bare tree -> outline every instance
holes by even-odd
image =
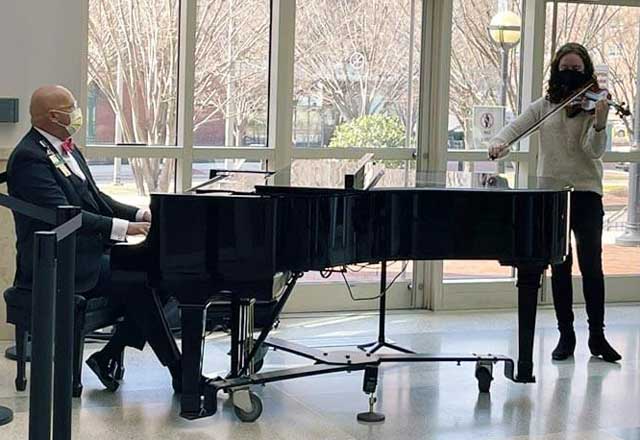
[[[637,15],[625,14],[628,9],[614,6],[566,4],[558,8],[558,36],[556,42],[556,47],[566,41],[576,41],[588,48],[595,65],[602,64],[609,67],[608,84],[609,89],[616,101],[630,103],[635,102],[635,90],[637,71],[638,31]],[[633,134],[633,127],[630,119],[623,119],[628,133]],[[548,71],[549,60],[545,69]]]
[[[270,21],[269,2],[262,0],[201,0],[199,4],[195,62],[196,74],[194,101],[196,130],[208,122],[218,119],[227,121],[231,130],[225,140],[226,145],[241,146],[248,125],[252,122],[265,123],[267,104],[269,27]]]
[[[450,111],[457,119],[464,132],[468,133],[468,124],[474,105],[499,105],[499,93],[501,85],[501,54],[499,46],[494,43],[489,36],[488,27],[492,17],[498,12],[495,0],[477,0],[473,2],[455,0],[453,9],[450,96]],[[517,47],[509,52],[509,82],[507,86],[507,107],[517,108],[518,90],[519,52]],[[510,10],[520,14],[520,1],[511,0],[507,3]]]
[[[410,40],[411,11],[411,0],[316,0],[299,2],[297,20],[296,47],[296,73],[297,95],[313,96],[326,106],[337,111],[338,121],[345,121],[366,115],[393,110],[406,105],[408,81],[417,81],[416,62],[411,68],[408,64],[410,48],[415,44]]]
[[[399,116],[411,137],[415,126],[419,84],[420,22],[421,0],[299,0],[297,7],[296,56],[296,96],[303,96],[330,109],[338,123],[374,113],[389,113]],[[89,43],[89,79],[107,99],[117,119],[118,133],[116,141],[154,145],[175,145],[179,0],[90,0]],[[270,13],[268,0],[199,0],[196,30],[195,129],[200,130],[213,121],[226,122],[225,145],[242,145],[249,126],[265,123],[267,102],[269,26]],[[465,129],[474,104],[497,104],[500,85],[500,49],[491,40],[486,29],[496,11],[496,0],[456,1],[453,12],[450,97],[450,111]],[[592,51],[595,63],[606,63],[610,70],[610,88],[620,101],[634,102],[637,53],[637,21],[620,7],[561,3],[558,8],[556,41],[546,38],[545,69],[547,73],[552,49],[567,41],[580,41]],[[168,190],[174,162],[151,158],[131,159],[139,192]],[[517,110],[520,53],[518,48],[510,51],[507,105]],[[509,9],[520,13],[520,0],[507,0]],[[553,8],[549,6],[547,36],[550,32]],[[408,92],[410,85],[414,90],[410,101]]]
[[[90,1],[89,26],[89,78],[107,99],[116,116],[119,135],[117,142],[162,145],[175,144],[177,60],[177,44],[178,0],[139,0],[135,2],[124,0]],[[174,161],[168,160],[131,158],[131,162],[139,194],[143,194],[147,191],[167,191]]]
[[[497,12],[495,0],[479,0],[472,2],[456,0],[454,4],[452,35],[453,44],[451,62],[450,109],[466,132],[468,122],[474,105],[498,105],[500,82],[500,48],[490,40],[487,29],[491,19]],[[603,44],[611,23],[620,11],[620,7],[580,5],[564,3],[558,6],[558,15],[555,42],[550,39],[553,19],[553,8],[549,5],[547,17],[546,57],[544,67],[545,75],[548,75],[553,49],[568,41],[578,41],[594,52]],[[507,106],[517,112],[518,104],[518,80],[520,65],[520,53],[517,47],[509,53],[509,82],[507,86]],[[520,14],[520,1],[510,0],[508,4],[509,9]]]
[[[89,79],[107,99],[117,119],[117,142],[153,145],[175,145],[177,84],[179,0],[91,0],[90,4],[89,37]],[[241,145],[248,124],[266,113],[268,53],[269,25],[268,2],[261,0],[200,0],[196,33],[196,70],[194,120],[196,130],[211,120],[220,119],[228,121],[230,137],[226,138],[226,145]],[[144,194],[148,191],[168,191],[175,161],[150,158],[142,159],[130,158],[139,194]]]

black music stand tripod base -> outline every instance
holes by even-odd
[[[1,406],[0,407],[0,426],[2,426],[11,423],[13,419],[13,411],[8,408]]]
[[[387,269],[387,264],[384,260],[381,264],[380,295],[379,302],[379,317],[378,340],[374,342],[358,345],[357,348],[369,354],[373,354],[383,348],[386,348],[407,354],[415,354],[415,352],[409,349],[398,346],[386,340],[386,301],[387,287],[386,283]]]
[[[409,349],[404,348],[390,342],[384,341],[378,341],[360,345],[357,346],[357,348],[370,354],[373,354],[383,348],[386,348],[407,354],[415,354],[415,352]],[[370,347],[371,349],[367,351]]]

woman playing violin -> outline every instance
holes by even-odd
[[[603,194],[603,167],[601,159],[606,149],[606,128],[609,106],[608,101],[604,98],[595,103],[595,112],[581,111],[580,101],[574,106],[569,106],[550,117],[539,127],[540,145],[537,176],[553,177],[571,183],[575,189],[571,198],[570,226],[575,238],[577,258],[581,274],[589,328],[589,348],[592,354],[610,362],[618,361],[622,358],[604,337],[604,306],[605,302],[604,279],[602,266]],[[573,94],[595,80],[593,63],[586,49],[578,43],[569,43],[562,46],[554,56],[546,96],[535,101],[511,123],[503,128],[491,142],[489,157],[495,159],[507,157],[510,143]],[[552,353],[553,360],[563,360],[573,355],[576,343],[576,337],[573,327],[574,315],[572,309],[572,249],[564,263],[552,266],[552,287],[554,304],[560,335],[559,341]]]

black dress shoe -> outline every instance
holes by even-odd
[[[565,360],[574,354],[576,343],[575,333],[572,328],[571,330],[564,330],[560,332],[560,337],[557,345],[552,353],[552,360]]]
[[[108,371],[111,376],[117,381],[121,381],[123,379],[125,370],[124,366],[121,364],[119,359],[110,359],[108,363]]]
[[[103,359],[99,353],[95,353],[87,359],[86,363],[89,367],[94,373],[105,387],[107,389],[112,392],[114,392],[119,388],[119,383],[115,379],[110,371],[109,366],[109,359]]]
[[[608,362],[615,362],[621,360],[621,356],[607,341],[604,336],[604,334],[599,333],[597,334],[591,334],[588,342],[589,348],[593,356],[600,356],[604,360]]]

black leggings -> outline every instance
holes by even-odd
[[[605,297],[604,280],[602,265],[602,238],[604,210],[601,196],[595,192],[576,191],[571,195],[570,218],[570,226],[575,238],[578,262],[582,278],[583,288],[590,333],[602,333],[604,326],[604,301]],[[574,319],[572,308],[573,297],[572,286],[572,249],[564,263],[552,266],[552,287],[554,304],[559,330],[572,328]]]

